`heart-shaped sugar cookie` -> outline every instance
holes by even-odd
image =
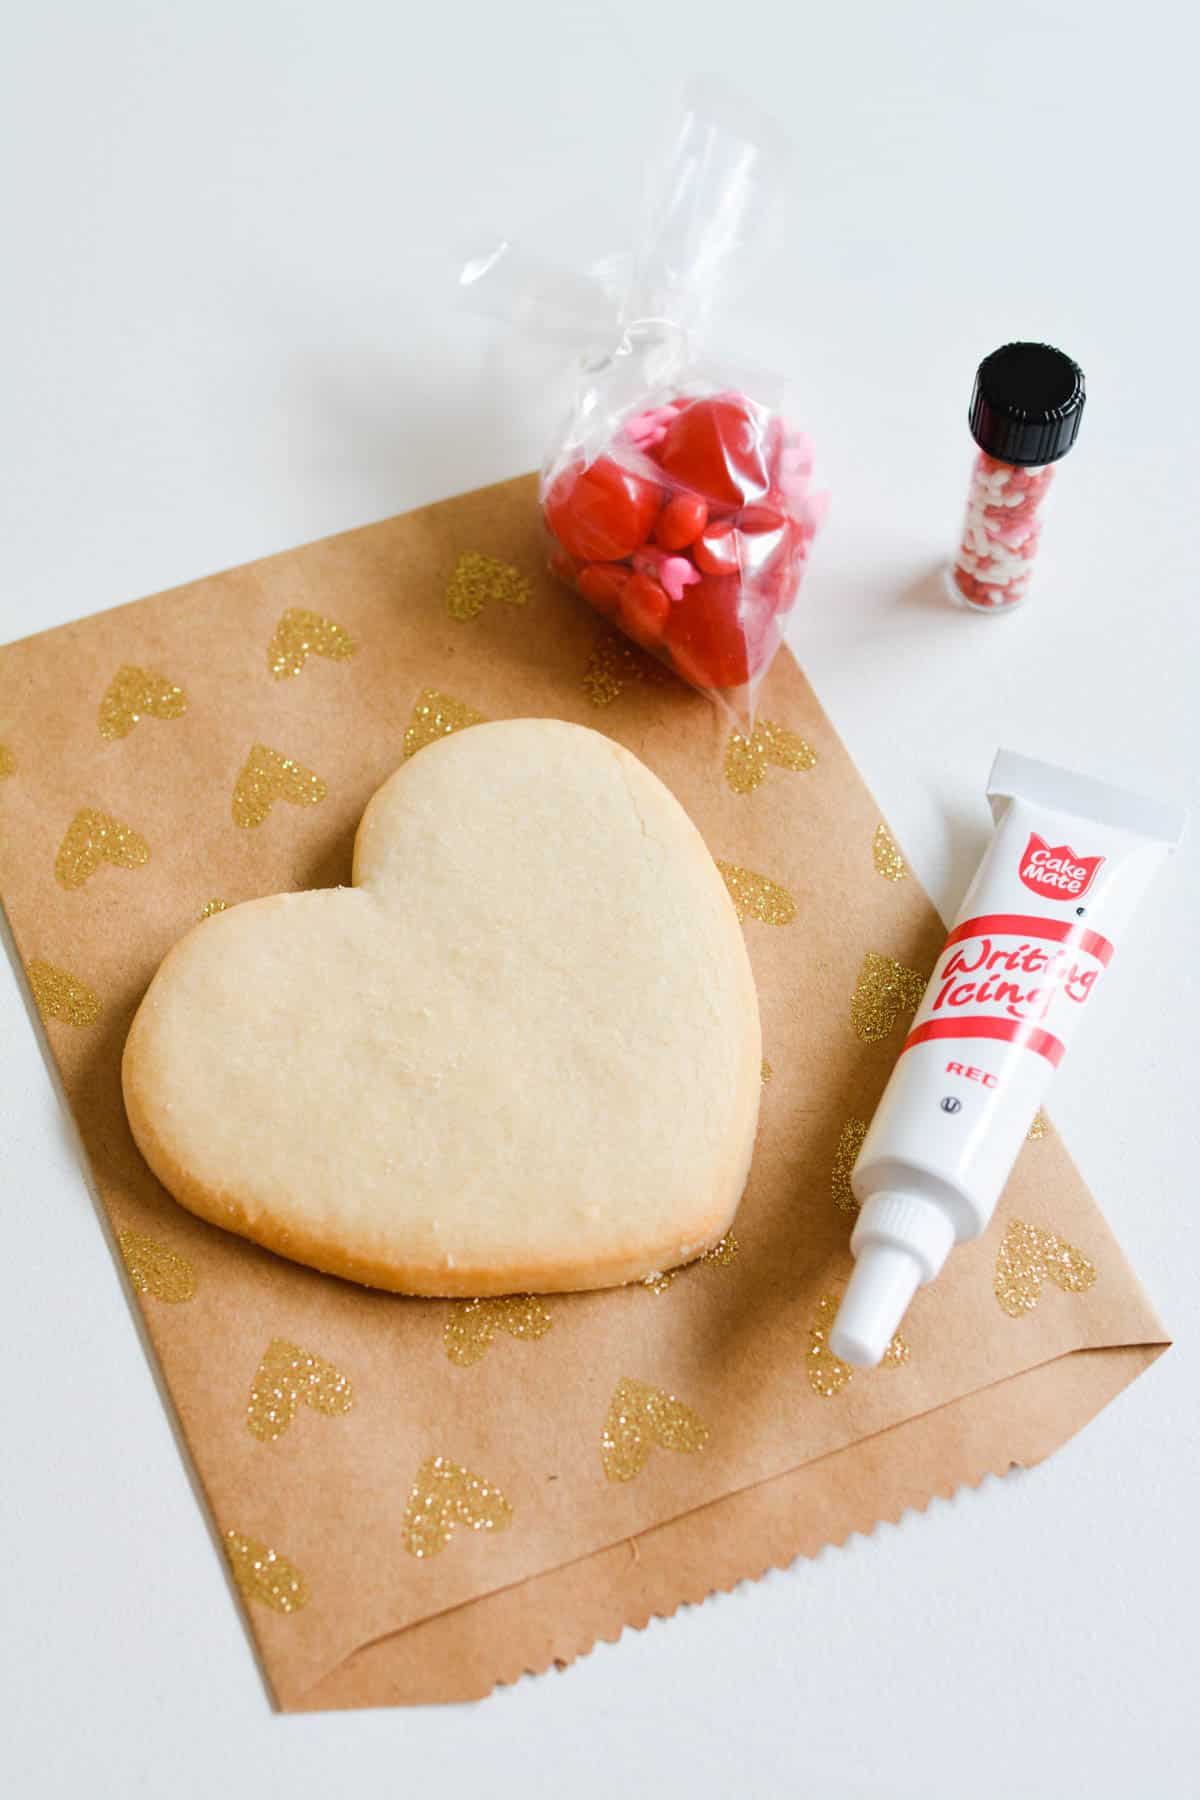
[[[753,978],[730,895],[695,828],[669,792],[629,752],[597,733],[553,720],[521,720],[467,727],[424,747],[374,795],[357,834],[353,888],[280,895],[231,907],[196,926],[169,954],[137,1014],[124,1055],[124,1095],[135,1138],[158,1177],[191,1210],[297,1260],[383,1288],[448,1297],[546,1292],[624,1283],[692,1259],[728,1230],[749,1166],[761,1089],[761,1040]]]

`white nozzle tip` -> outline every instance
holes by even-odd
[[[915,1257],[902,1247],[872,1242],[861,1250],[829,1335],[828,1346],[834,1356],[855,1367],[868,1368],[878,1366],[904,1316],[922,1278],[922,1267]]]

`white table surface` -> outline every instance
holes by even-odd
[[[801,152],[802,207],[773,286],[756,293],[748,341],[794,376],[837,501],[804,596],[800,656],[917,870],[944,911],[956,905],[983,837],[985,774],[998,741],[1136,786],[1194,795],[1199,764],[1196,542],[1194,14],[1160,0],[804,5],[624,0],[455,6],[226,0],[173,8],[152,0],[54,1],[9,11],[0,70],[5,275],[0,287],[0,642],[532,465],[552,420],[537,356],[447,308],[433,281],[439,245],[499,231],[585,261],[623,247],[641,161],[678,76],[722,63],[789,124]],[[1050,1108],[1178,1344],[1056,1458],[677,1616],[473,1708],[282,1718],[270,1713],[10,972],[0,963],[0,1299],[6,1355],[0,1523],[7,1669],[0,1690],[1,1787],[15,1795],[507,1794],[1148,1795],[1200,1792],[1195,1689],[1198,1588],[1196,968],[1197,832],[1154,894]],[[969,456],[963,414],[975,360],[1013,335],[1061,342],[1087,369],[1090,397],[1081,442],[1061,474],[1041,592],[1011,621],[948,610],[928,578],[957,527]]]

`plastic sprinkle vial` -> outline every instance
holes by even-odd
[[[972,470],[960,543],[948,572],[949,595],[959,604],[981,612],[1010,611],[1026,598],[1039,547],[1047,498],[1058,461],[1070,450],[1077,437],[1085,401],[1084,374],[1066,354],[1042,343],[1014,342],[986,357],[977,370],[968,421],[978,452]]]

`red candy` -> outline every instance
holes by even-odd
[[[622,590],[618,605],[618,616],[622,628],[643,648],[652,649],[661,644],[673,605],[663,588],[647,574],[633,574]]]
[[[688,590],[682,602],[671,608],[665,639],[678,672],[698,687],[716,689],[742,687],[765,666],[779,639],[769,611],[746,615],[741,607],[742,583],[737,576],[709,576]]]
[[[655,529],[655,541],[664,549],[671,552],[680,551],[694,543],[706,526],[708,519],[708,508],[704,501],[695,494],[679,493],[668,501],[659,516]]]
[[[740,531],[756,535],[781,531],[787,522],[785,513],[778,507],[771,505],[760,505],[744,508],[737,517],[736,524]]]
[[[544,509],[550,530],[570,554],[588,562],[612,562],[628,556],[649,537],[658,514],[661,496],[657,486],[603,456],[585,469],[576,464],[566,469],[554,480],[545,498]]]
[[[674,396],[628,418],[607,453],[586,466],[578,459],[557,470],[544,490],[543,510],[550,537],[550,567],[635,642],[671,665],[684,680],[703,690],[720,691],[741,720],[757,682],[779,645],[782,619],[795,600],[812,539],[822,516],[821,498],[809,492],[811,457],[806,440],[788,432],[780,419],[741,395],[725,393],[709,397]],[[1024,494],[1003,525],[1024,523]]]
[[[719,521],[709,526],[693,547],[693,559],[697,568],[707,575],[716,576],[737,574],[740,566],[738,539],[732,521]]]
[[[679,485],[691,489],[716,505],[735,508],[766,494],[770,487],[764,439],[756,409],[744,398],[733,395],[695,401],[678,414],[667,430],[658,451],[658,460],[666,473]]]
[[[578,577],[577,584],[580,592],[596,609],[609,616],[615,616],[621,592],[630,579],[630,570],[622,563],[594,563],[584,567]]]

